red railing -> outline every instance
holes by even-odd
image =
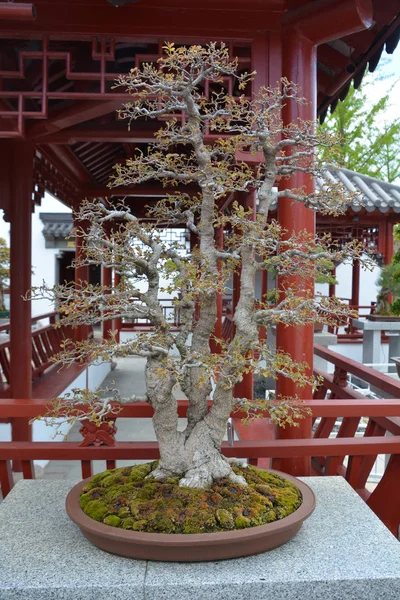
[[[64,326],[56,328],[54,326],[57,319],[57,315],[54,311],[31,318],[32,325],[40,321],[47,319],[49,324],[32,331],[32,377],[33,381],[42,376],[45,371],[54,365],[52,358],[60,351],[62,342],[72,335],[71,329]],[[10,339],[0,343],[0,393],[5,394],[9,388],[10,382]],[[8,331],[10,326],[9,323],[5,323],[0,326],[0,332]]]
[[[305,404],[311,409],[315,425],[313,439],[275,440],[266,436],[254,437],[250,436],[222,444],[225,456],[249,459],[253,463],[272,459],[311,456],[313,475],[343,475],[396,535],[400,521],[400,487],[398,483],[400,472],[400,399],[368,399],[349,385],[347,379],[349,373],[362,379],[387,395],[400,398],[400,383],[385,375],[322,347],[315,346],[315,354],[335,365],[334,374],[316,372],[322,376],[323,380],[313,399]],[[23,474],[27,479],[34,476],[32,460],[80,460],[83,478],[92,475],[92,464],[94,460],[104,460],[104,467],[114,468],[117,460],[152,460],[158,457],[158,445],[155,441],[139,442],[119,442],[114,439],[113,433],[106,424],[101,432],[90,424],[85,431],[85,438],[80,442],[0,442],[0,481],[3,495],[7,494],[13,484],[10,462],[16,460],[21,461]],[[14,420],[32,418],[46,412],[47,400],[16,400],[0,399],[0,420],[7,419]],[[382,454],[388,457],[387,466],[380,482],[371,494],[367,489],[367,480],[377,456]],[[143,418],[152,416],[152,409],[146,402],[123,406],[117,420],[124,418]],[[186,401],[179,401],[178,406],[178,415],[184,418],[188,405]],[[358,425],[363,417],[367,422],[361,437],[356,437]],[[255,424],[271,427],[267,419],[256,419]],[[231,415],[236,422],[243,416],[239,411]],[[340,417],[340,428],[335,437],[333,431]]]

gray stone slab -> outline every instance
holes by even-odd
[[[270,552],[247,558],[216,562],[194,564],[172,563],[149,563],[146,579],[146,600],[240,600],[354,600],[398,600],[400,596],[400,544],[343,479],[334,477],[304,478],[315,491],[317,498],[317,508],[294,539],[285,545]]]
[[[376,330],[383,331],[381,330],[388,331],[400,331],[400,321],[372,321],[360,319],[353,319],[353,326],[364,331],[371,331]]]
[[[84,539],[77,527],[69,520],[64,510],[65,497],[73,482],[69,481],[21,481],[0,506],[0,600],[245,600],[398,600],[400,596],[400,544],[343,479],[331,477],[305,478],[317,494],[317,508],[296,537],[284,546],[264,554],[241,559],[204,563],[147,563],[110,555],[96,548]]]
[[[146,565],[146,561],[136,561],[111,555],[96,548],[84,538],[77,527],[69,520],[64,507],[66,495],[74,483],[70,481],[20,481],[0,505],[0,600],[143,600]]]

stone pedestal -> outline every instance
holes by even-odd
[[[318,507],[295,538],[285,545],[270,552],[246,558],[210,563],[162,563],[137,561],[108,554],[91,545],[68,518],[64,510],[65,496],[74,483],[66,481],[20,481],[0,506],[0,600],[194,600],[319,600],[377,600],[398,600],[400,596],[400,544],[343,479],[338,477],[303,478],[315,490]]]
[[[389,340],[389,352],[388,354],[390,362],[390,357],[395,357],[400,356],[400,321],[373,321],[358,319],[353,320],[353,326],[363,331],[363,355],[362,359],[364,364],[378,364],[382,362],[381,355],[381,332],[384,331],[387,333]],[[389,372],[395,372],[395,365],[389,367]]]

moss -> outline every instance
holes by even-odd
[[[85,505],[84,510],[85,514],[93,519],[97,521],[102,521],[108,511],[107,505],[100,500],[91,500]]]
[[[133,518],[127,518],[122,521],[122,528],[126,530],[127,529],[133,529],[133,527],[135,523],[135,519]]]
[[[242,516],[238,516],[235,520],[235,529],[242,529],[247,528],[251,526],[251,520],[246,517]]]
[[[246,478],[247,486],[238,485],[224,479],[214,482],[210,488],[203,490],[179,487],[180,475],[171,476],[162,480],[147,478],[158,462],[146,463],[148,464],[109,470],[96,476],[84,487],[80,500],[81,507],[88,516],[112,526],[139,531],[163,533],[202,533],[254,527],[283,518],[298,508],[301,503],[301,495],[296,486],[278,475],[257,469],[252,466],[245,468],[234,466],[234,472]]]
[[[117,515],[122,519],[126,518],[131,516],[131,512],[129,508],[130,507],[124,506],[123,507],[119,509]]]
[[[222,509],[220,509],[216,511],[216,517],[217,521],[221,526],[224,529],[233,529],[234,527],[234,521],[231,513],[226,510]]]
[[[121,521],[121,520],[118,516],[114,515],[109,515],[103,519],[103,523],[110,526],[117,527],[118,527]]]
[[[146,530],[147,522],[146,520],[140,520],[134,522],[132,528],[135,531],[144,531]]]

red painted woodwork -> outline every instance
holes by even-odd
[[[387,465],[385,472],[385,476],[380,482],[375,490],[371,494],[367,501],[368,505],[392,532],[398,539],[399,533],[399,525],[398,508],[400,505],[400,487],[398,484],[400,476],[400,452],[391,456]]]
[[[316,45],[331,41],[339,37],[367,29],[373,24],[373,9],[371,0],[318,0],[312,3],[308,3],[294,10],[288,12],[284,15],[283,22],[284,26],[289,34],[289,30],[295,30],[303,36],[311,41]]]
[[[312,42],[302,37],[294,30],[284,32],[283,45],[283,76],[287,77],[289,81],[296,81],[300,86],[302,92],[310,102],[303,107],[289,100],[283,110],[283,117],[284,125],[295,122],[299,119],[310,120],[315,119],[316,77],[316,49]],[[295,361],[309,364],[309,374],[311,374],[313,359],[313,325],[295,327],[278,324],[277,329],[277,348],[289,353]],[[315,213],[305,207],[301,204],[285,198],[280,198],[278,205],[278,219],[287,237],[305,230],[311,234],[315,231]],[[277,395],[283,397],[298,397],[302,399],[312,397],[310,386],[299,388],[289,379],[280,377],[277,382]],[[278,279],[278,287],[282,292],[289,287],[294,287],[303,295],[313,294],[314,283],[312,279],[304,280],[302,275]],[[277,438],[286,440],[302,437],[311,437],[311,419],[303,419],[298,428],[277,428]],[[298,475],[306,475],[310,473],[310,461],[304,457],[296,460],[282,461],[278,467],[287,472]],[[309,176],[302,173],[297,173],[284,183],[287,187],[296,189],[302,187],[310,194],[313,190],[313,183]]]
[[[328,439],[294,439],[283,442],[279,440],[259,440],[237,441],[231,447],[226,441],[222,445],[222,452],[226,457],[253,458],[279,457],[286,458],[296,456],[332,455],[336,453],[354,455],[400,454],[400,435],[383,437]],[[95,460],[154,460],[160,457],[157,442],[142,442],[117,442],[115,446],[80,446],[75,442],[0,442],[0,454],[3,460],[12,460],[16,455],[22,460],[81,460],[89,462]]]
[[[351,304],[355,306],[359,305],[360,283],[360,262],[353,258],[352,273]]]
[[[283,24],[282,74],[290,81],[296,81],[309,103],[305,107],[289,101],[283,109],[283,118],[284,124],[294,123],[299,119],[312,120],[316,118],[316,45],[332,40],[340,36],[364,29],[372,24],[372,4],[370,0],[340,0],[324,2],[318,1],[288,12],[284,15]],[[289,327],[277,324],[277,347],[284,351],[289,352],[294,360],[312,365],[313,359],[313,326]],[[310,234],[315,233],[315,215],[301,204],[282,197],[278,204],[278,219],[288,236],[305,230]],[[305,398],[310,396],[310,387],[297,388],[291,380],[280,377],[277,383],[277,393],[281,396]],[[278,284],[281,291],[292,286],[297,289],[302,289],[304,295],[313,294],[314,280],[304,280],[299,276],[287,278],[280,278]],[[298,428],[278,428],[277,436],[286,439],[298,437],[311,437],[311,420],[303,419]],[[306,474],[310,473],[310,463],[307,459],[280,462],[279,468],[296,475]],[[291,188],[302,188],[310,194],[313,190],[313,183],[306,174],[296,173],[284,184]]]
[[[0,5],[0,21],[34,21],[36,18],[36,9],[34,4],[30,3],[24,3],[2,2]]]
[[[8,147],[10,165],[11,191],[10,214],[10,311],[11,315],[10,328],[10,383],[12,397],[17,397],[32,398],[32,380],[31,365],[32,355],[31,332],[31,304],[23,299],[31,284],[31,225],[34,151],[32,146],[29,142],[13,140],[8,140]],[[12,421],[12,441],[29,441],[31,437],[31,427],[27,420]],[[19,462],[14,462],[14,470],[20,471],[22,467]]]

